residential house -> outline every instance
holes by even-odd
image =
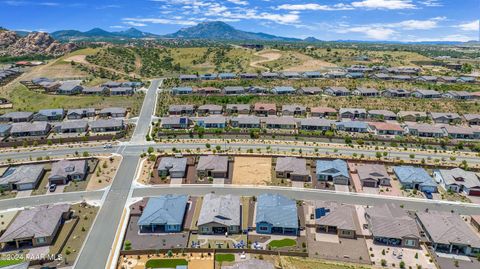
[[[412,124],[407,124],[405,128],[406,132],[413,136],[416,136],[430,138],[440,138],[445,136],[444,131],[440,127],[430,124],[420,124],[414,123]]]
[[[224,94],[229,95],[233,95],[244,94],[245,92],[245,88],[240,86],[228,86],[223,89]]]
[[[457,124],[461,122],[462,121],[462,117],[457,113],[448,113],[429,112],[430,116],[435,123],[444,124]]]
[[[65,111],[62,109],[43,109],[41,110],[33,116],[33,121],[62,121],[65,115]]]
[[[247,129],[250,128],[261,128],[260,118],[256,116],[252,115],[239,115],[241,116],[233,117],[231,119],[231,123],[232,127],[237,128]]]
[[[80,84],[81,81],[73,80],[75,81],[65,81],[61,83],[61,84],[56,91],[58,95],[72,95],[79,94],[82,92],[83,88]]]
[[[296,201],[278,194],[268,194],[264,193],[257,197],[256,212],[255,210],[256,215],[255,219],[256,225],[256,232],[259,234],[270,234],[293,235],[295,236],[299,234],[299,225]]]
[[[387,97],[396,97],[403,98],[408,97],[410,96],[410,92],[404,89],[387,89],[382,92],[382,96]]]
[[[310,116],[313,117],[325,117],[334,116],[338,113],[336,109],[328,107],[312,107],[310,110]]]
[[[168,111],[169,115],[185,115],[192,116],[194,113],[194,106],[192,105],[170,105]]]
[[[428,210],[430,211],[417,212],[416,214],[419,224],[424,231],[435,252],[448,253],[458,255],[477,256],[480,252],[480,238],[478,234],[474,232],[458,213],[447,211],[438,211]]]
[[[204,196],[197,224],[199,234],[215,235],[236,234],[241,233],[241,208],[240,197],[232,195],[217,195],[213,193],[209,193]]]
[[[197,75],[191,74],[183,74],[179,76],[179,80],[182,81],[195,81],[199,79]]]
[[[422,89],[415,89],[411,94],[411,96],[418,98],[429,99],[441,98],[442,94],[434,90]]]
[[[293,105],[283,105],[282,108],[282,115],[285,116],[304,116],[306,113],[306,107],[301,105],[291,104]]]
[[[371,79],[384,80],[390,80],[391,78],[392,77],[388,74],[384,73],[375,73],[371,75],[370,76]]]
[[[437,185],[432,177],[428,174],[426,170],[420,167],[408,166],[397,166],[392,169],[402,186],[406,189],[410,189],[419,190],[423,192],[428,192],[433,193],[437,192]]]
[[[338,159],[334,160],[316,160],[316,176],[318,181],[332,182],[335,184],[348,185],[350,180],[350,176],[347,164],[344,160]]]
[[[267,79],[276,79],[280,77],[281,76],[277,73],[271,72],[262,72],[261,74],[262,78]]]
[[[242,73],[241,75],[240,73],[240,78],[243,79],[256,79],[260,76],[258,74],[254,73]]]
[[[73,120],[75,121],[70,121],[62,122],[54,127],[55,132],[64,134],[69,133],[78,133],[76,134],[86,133],[88,129],[88,122],[84,120]]]
[[[340,131],[349,132],[353,132],[364,133],[368,132],[368,125],[366,122],[358,121],[349,121],[347,122],[339,122],[335,123],[335,126],[336,130]]]
[[[277,86],[272,89],[272,91],[273,93],[278,95],[289,94],[294,94],[296,91],[297,90],[292,87],[288,86]]]
[[[254,112],[255,112],[257,116],[263,116],[276,115],[277,111],[276,105],[272,103],[255,103],[254,108]]]
[[[332,129],[332,124],[335,122],[333,121],[320,118],[302,118],[300,121],[299,125],[299,129],[309,131],[327,131]]]
[[[207,73],[208,74],[204,74],[200,75],[200,79],[203,80],[214,80],[218,78],[218,75],[217,74]]]
[[[475,77],[469,77],[461,76],[463,77],[459,77],[457,80],[457,82],[462,83],[475,83],[476,81]]]
[[[371,88],[357,87],[356,89],[352,91],[352,94],[358,96],[371,97],[375,97],[379,96],[379,93],[377,89],[373,88]]]
[[[281,77],[285,78],[286,79],[296,79],[301,77],[300,73],[292,71],[285,71],[281,73]]]
[[[449,169],[451,170],[443,169],[436,169],[433,174],[435,179],[437,183],[441,184],[445,190],[450,191],[457,193],[463,193],[466,195],[476,196],[480,196],[480,181],[478,176],[475,172],[469,171],[464,170],[460,168]]]
[[[122,87],[122,82],[110,81],[109,82],[103,83],[102,86],[109,88],[115,88]]]
[[[226,117],[218,115],[211,115],[213,116],[201,117],[196,119],[196,125],[203,128],[209,129],[213,128],[220,129],[226,128],[227,124],[227,120]]]
[[[181,95],[192,94],[193,92],[193,88],[191,87],[173,87],[171,91],[173,95]]]
[[[248,88],[247,92],[253,94],[267,94],[269,93],[269,89],[265,88],[266,87],[255,86],[252,86],[248,87]]]
[[[432,83],[436,83],[438,81],[438,77],[436,76],[420,76],[415,79],[420,82]]]
[[[371,187],[376,188],[380,186],[390,186],[390,177],[384,165],[378,164],[365,164],[363,165],[358,165],[356,168],[357,173],[361,183],[362,187]]]
[[[186,174],[187,164],[187,158],[181,157],[182,158],[174,157],[162,157],[160,162],[157,168],[157,172],[160,177],[165,177],[169,176],[172,178],[184,178]]]
[[[0,187],[4,190],[16,190],[20,191],[27,190],[31,190],[36,188],[42,179],[45,173],[44,165],[40,164],[33,164],[29,165],[25,165],[11,166],[6,169],[0,176]]]
[[[147,203],[140,216],[137,223],[140,233],[176,233],[181,232],[188,203],[188,195],[175,195],[169,194],[156,197],[149,198]]]
[[[114,96],[118,96],[133,95],[134,93],[134,88],[130,87],[114,87],[116,88],[111,88],[109,89],[110,95]]]
[[[469,100],[474,99],[475,96],[470,92],[464,91],[449,91],[444,94],[443,93],[443,97],[452,99],[461,100]]]
[[[66,116],[68,120],[73,120],[87,118],[95,117],[96,113],[94,108],[81,108],[79,109],[69,109]]]
[[[445,125],[441,127],[447,137],[454,139],[468,139],[472,140],[480,138],[480,129],[467,126],[459,126]]]
[[[413,81],[414,79],[415,78],[409,75],[393,75],[390,77],[392,80],[405,81]]]
[[[350,91],[345,87],[328,87],[324,89],[324,93],[328,95],[335,96],[348,96],[350,95]]]
[[[227,156],[213,155],[207,155],[205,156],[200,156],[198,163],[196,168],[198,177],[228,178],[228,175],[229,165],[229,161]]]
[[[261,121],[267,129],[275,129],[292,130],[296,128],[297,127],[297,123],[295,119],[291,116],[267,116],[269,117],[262,118]]]
[[[366,119],[367,117],[367,112],[365,109],[359,108],[341,108],[339,111],[340,118],[345,119],[345,118],[350,119]]]
[[[382,120],[397,120],[397,116],[394,112],[387,110],[369,110],[368,113],[368,117],[371,119]]]
[[[231,115],[234,114],[250,114],[250,112],[251,108],[249,104],[227,104],[226,107],[226,112]]]
[[[464,114],[463,117],[467,123],[471,126],[479,126],[480,124],[480,114]]]
[[[8,137],[10,135],[10,131],[12,127],[10,124],[0,124],[0,138],[3,137]]]
[[[165,117],[161,119],[161,128],[164,129],[187,129],[192,125],[192,121],[187,117],[169,116],[171,117]]]
[[[408,213],[398,206],[392,203],[384,203],[372,207],[368,207],[365,211],[365,216],[367,223],[367,227],[372,233],[374,243],[384,245],[388,245],[401,247],[420,248],[420,233],[416,222]]]
[[[357,79],[364,78],[365,76],[365,74],[361,72],[348,72],[345,76],[346,78],[353,79]]]
[[[17,248],[17,249],[25,246],[36,247],[52,245],[62,225],[70,216],[70,205],[66,204],[58,204],[54,205],[44,205],[24,210],[19,213],[5,231],[0,238],[0,242],[4,246],[11,246]]]
[[[0,116],[0,122],[12,122],[16,123],[21,122],[28,122],[32,120],[33,118],[34,113],[30,112],[9,112]]]
[[[117,118],[121,118],[126,116],[127,115],[127,111],[125,108],[117,107],[111,107],[107,108],[104,108],[99,111],[99,116],[103,118],[110,118],[108,117]]]
[[[316,71],[308,71],[303,73],[303,77],[312,79],[313,78],[321,78],[322,76],[322,74],[320,72]]]
[[[236,79],[237,77],[237,75],[233,73],[220,73],[218,76],[219,79],[225,80]]]
[[[195,88],[193,89],[194,93],[204,95],[219,94],[223,91],[221,89],[213,87],[203,87],[201,88]]]
[[[344,71],[329,71],[328,73],[324,74],[324,77],[332,79],[345,78],[348,73]]]
[[[437,81],[443,83],[455,83],[457,82],[457,78],[452,76],[442,76],[438,77]]]
[[[222,114],[223,110],[223,107],[219,105],[207,104],[206,105],[202,105],[198,107],[197,111],[199,115],[217,115]]]
[[[406,122],[416,122],[423,121],[427,119],[427,114],[426,112],[412,111],[399,111],[397,114],[398,118],[403,121]]]
[[[82,181],[86,179],[88,172],[88,162],[85,160],[68,160],[64,159],[53,163],[50,175],[48,179],[50,184],[58,184],[64,185],[71,181]]]
[[[16,138],[21,137],[34,137],[47,136],[51,129],[51,125],[49,123],[45,122],[32,122],[34,123],[26,122],[21,122],[19,123],[13,123],[10,132],[11,136]]]
[[[375,134],[376,135],[401,136],[404,134],[405,130],[398,124],[394,123],[380,122],[369,122],[368,125],[369,130]]]
[[[285,178],[290,179],[293,181],[310,181],[310,173],[307,168],[307,164],[305,159],[301,158],[291,157],[279,157],[276,159],[275,172],[277,178]]]
[[[87,95],[105,95],[109,94],[109,88],[102,86],[98,86],[96,87],[83,87],[82,92],[82,94]]]
[[[316,201],[315,204],[315,221],[316,231],[319,233],[336,234],[340,238],[344,238],[355,239],[357,229],[356,224],[359,221],[356,218],[356,210],[354,206],[350,205],[340,204],[336,202]]]
[[[309,95],[317,95],[322,93],[324,91],[319,87],[302,87],[298,92],[300,93],[298,94]]]
[[[106,132],[117,132],[122,131],[126,128],[125,127],[123,120],[119,119],[99,119],[101,120],[96,120],[89,123],[89,125],[91,132],[95,133]]]

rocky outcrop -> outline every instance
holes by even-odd
[[[26,36],[21,38],[12,31],[4,31],[0,33],[0,54],[3,55],[15,56],[34,55],[42,55],[59,56],[68,53],[77,47],[73,43],[67,43],[63,44],[57,41],[47,33],[39,32],[35,32],[31,33]]]

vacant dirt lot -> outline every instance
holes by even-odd
[[[271,182],[271,176],[272,162],[271,158],[263,157],[236,157],[234,162],[233,177],[232,184],[245,185],[266,185]]]

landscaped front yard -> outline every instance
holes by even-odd
[[[176,268],[176,266],[183,265],[188,265],[188,261],[184,259],[152,259],[146,262],[146,268]]]
[[[273,240],[268,244],[269,248],[273,249],[278,248],[288,247],[292,246],[296,246],[297,242],[295,240],[287,238],[279,240]]]

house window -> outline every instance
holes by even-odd
[[[408,239],[406,240],[405,241],[405,245],[408,246],[412,247],[416,246],[416,240]]]
[[[36,239],[38,244],[42,244],[46,242],[46,239],[43,237],[38,238]]]
[[[260,226],[260,230],[263,231],[267,231],[268,229],[268,227],[264,226]]]
[[[202,232],[209,232],[209,228],[207,227],[202,227]]]

